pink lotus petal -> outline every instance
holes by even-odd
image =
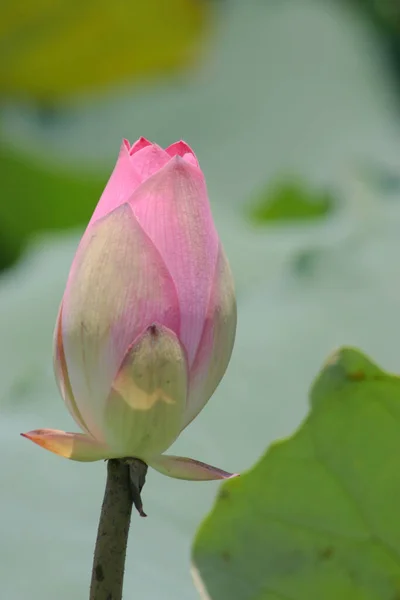
[[[151,145],[151,142],[146,139],[147,138],[141,137],[134,143],[131,147],[129,141],[125,139],[124,142],[126,145],[131,156],[143,148],[144,148]]]
[[[166,147],[166,151],[171,157],[178,156],[184,158],[188,162],[195,166],[199,167],[199,163],[195,154],[188,144],[181,140],[172,144],[167,148]]]
[[[179,337],[187,350],[189,367],[193,362],[202,333],[207,310],[218,251],[218,237],[211,214],[204,177],[199,169],[191,165],[176,155],[169,163],[140,186],[132,196],[129,202],[139,222],[159,251],[173,279],[178,294],[181,317],[181,327]]]
[[[24,437],[44,448],[63,457],[78,461],[86,462],[90,462],[114,457],[106,446],[96,441],[91,436],[79,433],[68,433],[63,431],[51,429],[40,429],[20,434]]]
[[[158,454],[166,450],[180,433],[187,396],[188,373],[185,352],[174,332],[163,326],[154,323],[132,344],[113,383],[112,391],[107,401],[104,418],[107,444],[121,456],[134,456],[145,460],[148,455]]]
[[[173,478],[194,481],[205,481],[230,479],[239,475],[233,474],[194,459],[183,457],[167,455],[161,455],[151,459],[148,463],[151,467],[163,474]]]
[[[152,323],[159,322],[178,334],[180,327],[179,307],[176,289],[169,273],[159,253],[134,216],[129,205],[124,204],[99,221],[85,234],[74,260],[63,299],[62,322],[62,335],[67,369],[73,394],[85,423],[95,424],[96,432],[104,430],[104,408],[112,383],[128,349],[134,340]]]
[[[125,139],[122,144],[117,162],[108,182],[89,222],[87,229],[92,226],[95,222],[109,213],[113,210],[127,201],[133,192],[141,182],[141,177],[132,164],[129,152],[129,142],[127,147]]]
[[[211,294],[204,328],[195,359],[190,374],[189,395],[187,407],[185,414],[184,428],[193,420],[206,404],[214,392],[223,376],[229,363],[234,343],[236,328],[236,305],[233,280],[229,265],[221,245],[220,245]]]
[[[159,170],[169,162],[172,158],[161,147],[155,144],[151,144],[135,152],[135,153],[131,158],[131,163],[137,173],[139,174],[141,181],[144,181]]]

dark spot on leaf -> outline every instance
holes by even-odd
[[[227,550],[223,551],[221,555],[222,559],[225,563],[229,563],[231,560],[231,555]]]
[[[96,580],[100,582],[102,582],[104,579],[104,575],[102,566],[99,563],[95,568],[95,572]]]
[[[359,370],[360,371],[355,371],[347,374],[347,378],[352,381],[361,381],[365,380],[366,376],[364,372]]]
[[[334,547],[330,546],[327,546],[319,551],[318,553],[318,557],[322,560],[329,560],[334,554]]]
[[[219,499],[224,500],[228,499],[230,497],[230,493],[225,489],[222,489],[219,493]]]

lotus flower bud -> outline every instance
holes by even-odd
[[[84,433],[70,433],[48,429],[35,430],[23,435],[46,449],[73,460],[88,461],[110,458],[136,457],[167,475],[184,479],[216,479],[230,477],[229,473],[195,460],[163,454],[185,428],[200,412],[214,392],[226,370],[233,347],[236,324],[236,308],[232,276],[212,218],[204,177],[195,155],[182,140],[164,149],[142,138],[132,146],[125,139],[116,165],[79,245],[70,270],[55,329],[54,342],[54,368],[60,392],[71,414]]]

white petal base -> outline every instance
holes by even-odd
[[[152,468],[165,475],[173,478],[194,481],[204,481],[229,479],[238,476],[238,474],[233,474],[194,459],[183,457],[167,455],[161,455],[146,461]]]

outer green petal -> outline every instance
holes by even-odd
[[[148,328],[127,353],[120,370],[114,381],[112,391],[107,401],[105,413],[105,430],[106,440],[113,452],[120,456],[132,456],[147,461],[145,457],[163,452],[169,447],[179,434],[182,424],[187,395],[187,363],[185,353],[175,334],[165,327],[154,324]]]
[[[136,338],[153,322],[161,322],[174,331],[179,331],[179,306],[174,284],[158,251],[138,223],[129,206],[125,204],[97,222],[87,230],[73,262],[62,305],[62,338],[67,370],[74,398],[82,419],[96,439],[104,440],[104,408],[113,382],[128,349]]]
[[[227,479],[238,476],[236,475],[194,459],[183,457],[168,455],[162,455],[149,460],[148,464],[156,470],[163,474],[173,478],[195,481],[203,481]]]
[[[60,393],[71,415],[80,428],[90,434],[91,433],[87,425],[84,421],[75,400],[69,379],[66,363],[61,330],[62,310],[62,306],[61,304],[57,319],[53,339],[53,365],[57,383]]]

